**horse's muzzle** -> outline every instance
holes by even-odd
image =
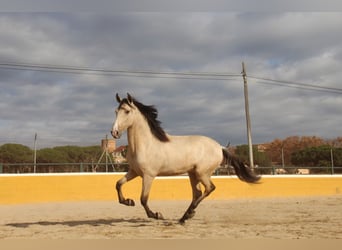
[[[113,137],[113,138],[118,139],[121,137],[121,133],[117,130],[112,130],[111,133]]]

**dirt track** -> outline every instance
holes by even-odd
[[[207,239],[227,238],[242,239],[251,238],[274,239],[342,239],[342,195],[326,197],[289,198],[269,199],[230,200],[206,200],[198,207],[196,216],[184,225],[178,224],[178,220],[188,206],[189,201],[151,201],[150,205],[153,210],[161,212],[166,219],[162,221],[148,219],[140,205],[133,207],[128,207],[112,202],[78,202],[20,205],[0,205],[0,239],[107,239],[127,239],[131,238],[138,239],[163,239],[167,238],[176,239],[196,238]]]

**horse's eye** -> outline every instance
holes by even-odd
[[[126,110],[125,113],[128,114],[129,114],[130,111]]]

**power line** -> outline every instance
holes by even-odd
[[[182,72],[160,71],[136,70],[114,69],[108,69],[62,65],[42,64],[26,63],[4,62],[0,62],[0,69],[19,70],[23,70],[58,73],[77,74],[85,74],[109,76],[132,77],[154,78],[173,79],[196,80],[236,80],[242,74],[215,72]],[[298,82],[272,79],[271,78],[252,76],[248,75],[248,78],[257,80],[257,83],[287,87],[299,89],[333,93],[338,94],[342,94],[342,88],[326,87],[317,85]]]
[[[252,76],[248,76],[248,77],[253,79],[258,80],[258,83],[274,85],[278,86],[282,86],[300,89],[317,91],[324,92],[334,93],[338,94],[342,94],[342,90],[341,88],[337,88],[325,86],[322,86],[311,84],[296,82],[292,81],[278,80],[267,78]]]
[[[0,66],[0,69],[19,70],[25,70],[41,72],[58,73],[66,74],[89,75],[111,76],[118,77],[127,77],[148,78],[170,79],[192,80],[206,80],[223,81],[236,79],[238,77],[236,76],[241,77],[240,75],[236,75],[235,77],[231,76],[231,77],[220,78],[214,77],[202,77],[188,76],[184,76],[168,75],[170,76],[140,74],[136,74],[130,73],[131,74],[111,73],[102,73],[90,72],[62,71],[58,70],[34,69],[13,68],[15,67],[7,68],[5,68]]]
[[[281,87],[291,88],[305,90],[320,92],[324,92],[336,94],[342,94],[342,92],[335,91],[329,90],[320,89],[305,87],[299,86],[287,85],[274,82],[257,81],[256,83],[261,84],[267,85],[271,85]]]
[[[210,80],[224,80],[228,77],[240,77],[240,74],[223,73],[211,72],[182,72],[160,71],[134,70],[130,70],[118,69],[115,70],[111,69],[105,69],[85,67],[81,67],[61,65],[37,64],[24,63],[20,63],[2,62],[0,64],[0,68],[5,69],[22,70],[41,71],[61,73],[65,73],[84,74],[89,73],[103,75],[116,75],[123,76],[127,75],[131,76],[140,77],[146,75],[152,76],[154,75],[158,77],[167,76],[175,78],[182,77],[182,79],[192,79],[196,78],[202,79],[202,78]]]

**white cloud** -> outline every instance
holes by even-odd
[[[0,62],[17,62],[115,69],[193,72],[218,72],[240,74],[241,62],[245,61],[248,75],[340,88],[342,60],[342,36],[340,30],[342,23],[342,13],[223,13],[142,13],[86,14],[53,13],[39,14],[32,13],[0,14]],[[98,75],[94,74],[72,74],[6,69],[0,66],[0,144],[12,141],[30,145],[36,131],[41,139],[40,147],[67,144],[96,145],[110,130],[114,118],[115,92],[125,95],[128,91],[145,104],[155,104],[159,110],[159,117],[167,131],[174,134],[196,133],[211,136],[224,145],[229,138],[232,144],[246,143],[246,136],[242,76],[224,80],[178,79]],[[248,77],[253,138],[255,142],[259,143],[296,134],[313,135],[330,138],[340,136],[339,125],[341,121],[341,94],[320,92],[267,84],[262,81]]]

